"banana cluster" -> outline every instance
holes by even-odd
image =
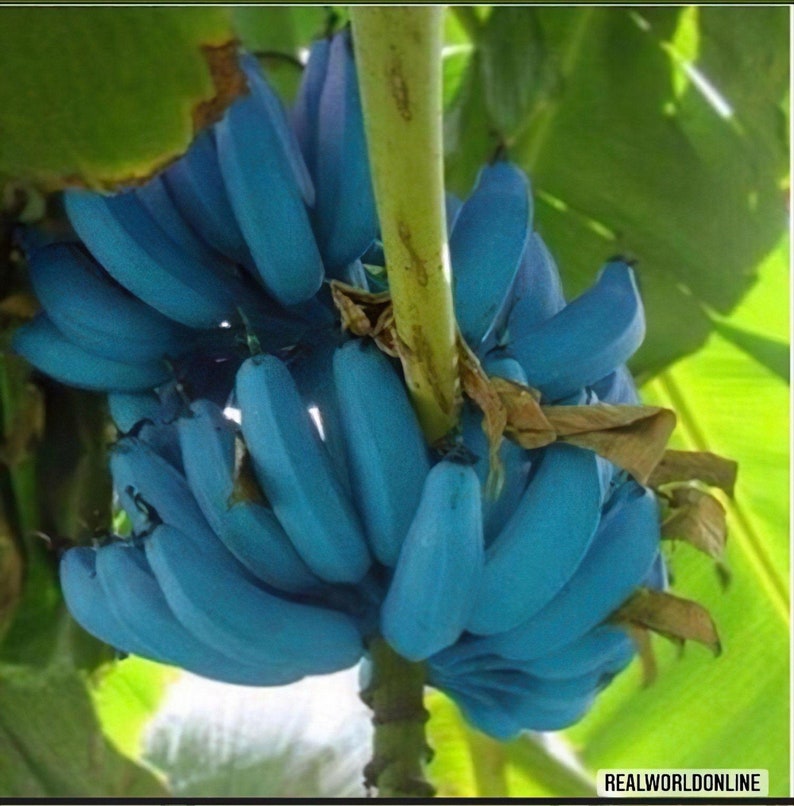
[[[70,242],[30,243],[30,272],[44,312],[17,333],[16,348],[39,369],[69,384],[108,392],[111,414],[121,434],[110,459],[115,491],[133,532],[65,552],[60,568],[65,600],[78,623],[119,650],[180,666],[211,678],[247,685],[277,685],[346,668],[366,657],[368,640],[380,634],[405,658],[426,663],[429,683],[451,695],[474,726],[501,739],[525,729],[552,730],[574,723],[634,654],[633,642],[608,618],[638,587],[666,587],[656,496],[596,453],[564,443],[529,451],[506,439],[499,449],[506,481],[496,497],[489,490],[489,449],[478,408],[466,402],[459,429],[441,450],[426,446],[397,364],[373,344],[342,335],[325,279],[339,279],[370,292],[384,286],[381,256],[349,36],[342,34],[314,45],[293,112],[286,113],[251,58],[242,57],[250,91],[176,163],[145,186],[112,196],[70,190],[65,205],[77,238]],[[532,198],[525,174],[506,161],[484,167],[468,200],[448,199],[447,213],[456,313],[462,335],[489,374],[535,388],[545,402],[580,405],[639,402],[625,362],[642,342],[646,322],[632,269],[620,259],[609,261],[590,290],[566,305],[556,265],[532,224]]]

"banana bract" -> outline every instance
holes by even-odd
[[[564,443],[529,451],[508,440],[499,449],[505,477],[499,496],[490,492],[488,445],[479,408],[467,401],[459,428],[439,451],[425,445],[397,360],[343,333],[325,281],[334,277],[372,292],[387,288],[349,34],[314,43],[294,109],[285,110],[252,57],[240,58],[250,88],[182,157],[146,185],[109,196],[74,190],[64,200],[75,237],[56,243],[34,235],[26,239],[31,278],[44,312],[17,333],[15,348],[41,371],[71,385],[106,392],[120,437],[110,458],[117,499],[128,514],[133,533],[65,552],[60,575],[68,607],[84,628],[115,647],[220,680],[249,685],[275,685],[356,665],[373,636],[382,635],[404,657],[426,663],[429,682],[453,698],[472,725],[504,739],[524,729],[555,730],[577,721],[636,653],[627,633],[608,618],[638,587],[666,587],[656,497],[590,451]],[[643,339],[645,323],[634,270],[620,259],[607,262],[590,289],[566,305],[555,261],[533,226],[529,181],[516,165],[501,160],[484,168],[467,200],[447,199],[455,305],[461,331],[487,373],[536,388],[543,402],[637,404],[637,393],[625,363]]]

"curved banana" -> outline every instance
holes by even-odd
[[[471,613],[473,592],[477,589],[483,566],[483,542],[479,479],[472,468],[444,460],[435,466],[427,476],[419,505],[401,549],[388,592],[381,608],[381,628],[383,636],[403,657],[415,661],[422,660],[455,642],[460,636]]]
[[[367,571],[371,561],[362,525],[352,504],[335,474],[329,458],[291,376],[285,365],[275,357],[260,355],[248,359],[237,373],[236,394],[242,413],[242,432],[250,453],[256,475],[277,517],[308,567],[321,578],[330,582],[359,582]]]
[[[212,128],[198,133],[185,155],[170,166],[162,175],[163,180],[180,212],[194,232],[220,253],[239,263],[247,266],[253,262],[232,209],[221,174]]]
[[[335,35],[330,44],[325,79],[317,108],[315,170],[316,200],[314,220],[319,244],[325,264],[331,276],[338,276],[339,271],[362,255],[378,234],[379,227],[370,173],[362,110],[349,31],[344,31]]]
[[[357,341],[349,342],[335,352],[333,368],[345,448],[351,473],[353,499],[364,523],[370,547],[376,558],[387,567],[394,567],[419,502],[431,465],[425,441],[403,383],[387,358],[377,347]]]
[[[475,596],[475,607],[466,629],[478,634],[500,633],[518,626],[547,605],[569,580],[586,555],[600,521],[602,503],[605,492],[599,465],[603,461],[593,452],[565,444],[553,444],[544,449],[539,465],[512,516],[501,532],[487,549],[485,567],[480,586]]]
[[[309,56],[304,69],[299,89],[291,111],[291,119],[293,128],[306,165],[311,175],[316,177],[317,145],[317,121],[319,114],[321,96],[326,77],[331,46],[331,39],[322,37],[311,44]]]
[[[193,328],[213,328],[225,321],[238,321],[238,307],[245,299],[245,292],[221,263],[206,261],[183,250],[152,216],[133,191],[107,197],[96,193],[79,190],[67,190],[64,197],[67,213],[73,226],[91,253],[110,275],[136,296],[170,319]]]
[[[660,535],[658,505],[653,493],[632,482],[626,482],[611,498],[591,548],[567,584],[546,606],[527,621],[510,631],[486,638],[488,650],[505,657],[526,660],[540,657],[573,642],[603,621],[622,604],[641,583],[651,567],[658,551]]]
[[[291,143],[279,102],[251,60],[243,60],[242,64],[249,82],[250,94],[235,101],[215,128],[220,167],[234,213],[252,256],[261,281],[282,305],[293,305],[303,302],[318,292],[324,276],[323,264],[313,234],[301,187],[292,164],[301,157],[296,146]]]
[[[541,237],[536,231],[530,235],[521,257],[519,268],[508,298],[508,302],[495,329],[495,333],[498,343],[503,346],[525,335],[555,315],[566,306],[561,281],[557,265]]]
[[[599,401],[610,404],[625,405],[640,405],[641,402],[632,375],[624,364],[619,366],[610,374],[592,384],[592,390],[597,396]]]
[[[112,613],[147,651],[147,657],[186,669],[199,675],[229,683],[244,685],[269,686],[291,683],[304,677],[301,668],[273,657],[268,663],[258,663],[254,666],[244,664],[236,657],[222,654],[189,632],[174,616],[158,583],[150,568],[143,548],[128,541],[121,541],[102,546],[96,553],[96,573]]]
[[[108,395],[108,401],[111,417],[119,431],[124,435],[132,430],[136,425],[145,420],[157,423],[161,418],[162,404],[157,394],[151,391],[144,392],[113,392]]]
[[[463,205],[452,229],[449,242],[456,315],[460,329],[467,342],[475,350],[491,329],[508,298],[531,227],[532,212],[528,181],[524,173],[510,163],[498,162],[482,169],[473,193]]]
[[[645,334],[644,312],[632,269],[625,263],[617,260],[608,263],[593,286],[544,323],[511,340],[508,350],[518,359],[525,371],[530,385],[540,390],[546,399],[555,400],[568,396],[582,387],[595,383],[625,362],[641,344]]]
[[[178,619],[192,634],[224,654],[237,658],[247,665],[270,664],[275,659],[298,663],[300,668],[315,674],[327,673],[347,668],[357,662],[363,651],[361,637],[352,620],[340,612],[283,599],[250,582],[243,568],[219,541],[209,543],[163,523],[144,542],[147,558],[170,607]]]
[[[111,281],[98,265],[76,244],[56,243],[35,251],[29,262],[30,277],[36,295],[53,323],[70,341],[91,353],[116,361],[133,364],[177,356],[189,345],[190,333],[133,297]]]
[[[106,593],[99,581],[96,569],[96,557],[97,551],[93,548],[80,546],[68,549],[63,555],[59,564],[59,575],[61,588],[67,608],[75,621],[88,632],[118,650],[122,652],[156,660],[149,652],[148,648],[137,639],[115,615],[112,610]]]
[[[110,463],[114,486],[121,505],[127,513],[136,532],[143,533],[162,522],[190,532],[195,538],[210,544],[218,543],[218,539],[204,517],[183,475],[171,464],[142,439],[135,437],[123,437],[112,449]]]
[[[135,391],[149,389],[167,381],[171,376],[171,371],[164,361],[154,360],[138,363],[125,363],[90,353],[67,338],[52,322],[46,314],[40,313],[30,322],[22,326],[15,332],[12,344],[13,350],[42,372],[66,384],[94,391]]]
[[[189,486],[208,523],[229,551],[259,579],[279,590],[299,593],[316,590],[320,583],[303,562],[273,513],[259,501],[236,496],[235,465],[236,433],[230,421],[225,418],[219,408],[209,401],[199,400],[192,404],[189,415],[179,419],[177,425],[183,463]]]

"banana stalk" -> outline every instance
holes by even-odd
[[[455,340],[456,329],[451,288],[451,273],[447,246],[444,197],[441,80],[442,7],[402,7],[355,7],[351,9],[355,50],[371,170],[397,331],[399,352],[417,413],[428,441],[435,442],[456,425],[460,401]]]

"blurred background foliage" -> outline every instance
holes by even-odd
[[[648,312],[648,339],[634,361],[647,402],[673,406],[680,417],[674,445],[727,454],[741,463],[735,501],[729,503],[731,584],[724,591],[712,563],[681,545],[669,553],[677,592],[708,605],[720,628],[725,652],[715,661],[699,646],[680,652],[656,638],[660,678],[643,689],[638,663],[617,679],[581,724],[554,736],[532,735],[501,745],[467,728],[450,702],[430,692],[430,737],[437,753],[429,771],[442,796],[586,796],[594,793],[594,771],[601,767],[767,768],[772,796],[789,794],[789,338],[788,143],[789,9],[769,7],[468,7],[449,7],[443,57],[448,189],[465,196],[483,162],[505,151],[532,176],[536,225],[559,262],[570,298],[587,286],[604,260],[616,253],[634,257]],[[0,317],[3,349],[0,364],[0,796],[339,796],[361,794],[360,771],[368,752],[367,711],[356,701],[354,672],[274,691],[250,691],[199,680],[136,658],[113,663],[112,651],[84,634],[65,614],[56,581],[56,551],[65,538],[86,542],[109,524],[111,499],[104,450],[113,437],[101,399],[42,380],[6,350],[12,329],[35,309],[12,233],[21,221],[62,227],[55,188],[74,182],[99,186],[149,174],[186,149],[195,128],[230,94],[222,69],[234,36],[259,55],[287,104],[294,95],[310,41],[347,22],[344,8],[244,7],[164,9],[0,8]]]

